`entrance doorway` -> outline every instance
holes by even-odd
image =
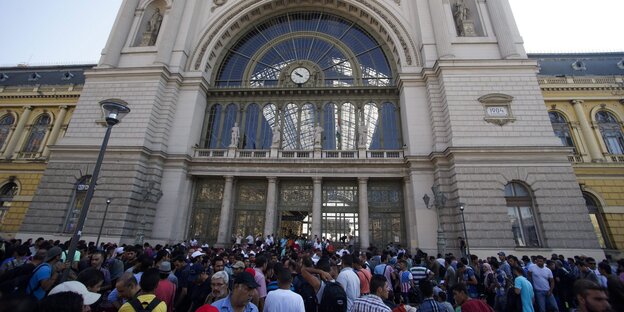
[[[294,236],[308,238],[311,230],[311,213],[303,211],[282,211],[280,218],[279,233],[280,237],[290,237]]]
[[[354,240],[358,233],[358,213],[328,212],[322,213],[322,237],[328,238],[333,242],[338,242],[345,243]]]

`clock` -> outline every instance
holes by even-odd
[[[297,84],[303,84],[307,82],[310,78],[310,72],[307,68],[303,67],[297,67],[292,71],[290,76],[292,81]]]

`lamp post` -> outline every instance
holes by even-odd
[[[461,212],[463,227],[465,241],[466,247],[466,251],[469,262],[470,260],[470,255],[468,239],[467,234],[466,224],[464,215],[465,203],[459,203],[459,208]]]
[[[73,262],[77,244],[82,235],[82,231],[91,201],[93,197],[96,183],[109,139],[111,132],[113,126],[120,122],[123,117],[130,112],[126,102],[118,99],[108,99],[102,101],[99,103],[104,114],[107,128],[91,178],[89,186],[79,217],[78,222],[71,240],[68,254],[66,259],[70,262],[70,267]],[[69,270],[65,270],[63,276],[63,281],[67,280]]]
[[[109,197],[106,201],[106,205],[104,214],[102,220],[101,225],[99,230],[98,235],[96,242],[96,249],[99,245],[99,243],[105,220],[109,206],[111,202],[111,200]]]
[[[446,250],[446,240],[443,229],[441,225],[441,220],[440,209],[446,206],[447,198],[444,193],[440,191],[440,187],[434,184],[431,188],[434,198],[434,205],[436,209],[438,227],[437,232],[437,243],[438,253],[444,255]],[[430,208],[429,204],[430,198],[426,193],[423,197],[423,201],[425,202],[427,208]]]

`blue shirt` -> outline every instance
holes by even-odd
[[[213,303],[212,306],[217,308],[219,312],[231,312],[235,311],[231,304],[230,299],[230,295],[226,296],[228,297],[219,300]],[[258,308],[252,303],[250,302],[244,307],[244,312],[259,312]]]
[[[522,312],[534,312],[533,305],[533,298],[534,294],[532,285],[526,278],[522,276],[515,277],[514,286],[515,288],[520,289],[520,294],[522,305]]]
[[[52,269],[49,263],[44,263],[35,268],[36,271],[29,281],[27,289],[27,293],[32,293],[39,301],[45,296],[46,292],[45,290],[41,288],[40,283],[45,280],[50,279],[52,274]]]

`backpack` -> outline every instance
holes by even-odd
[[[293,284],[295,288],[295,292],[299,294],[303,298],[305,310],[307,312],[317,312],[317,303],[316,294],[313,287],[308,283],[299,275],[295,277]]]
[[[147,303],[145,302],[141,303],[137,297],[136,297],[132,299],[128,301],[128,302],[136,312],[150,312],[154,310],[161,302],[161,300],[155,297],[146,307],[143,307],[143,303]]]
[[[0,280],[0,293],[6,296],[12,296],[21,295],[26,293],[26,289],[30,280],[36,271],[34,265],[30,264],[24,264],[8,271],[3,274]]]
[[[346,293],[342,287],[336,282],[324,282],[325,286],[321,300],[318,306],[318,311],[329,312],[347,312],[347,297]]]

